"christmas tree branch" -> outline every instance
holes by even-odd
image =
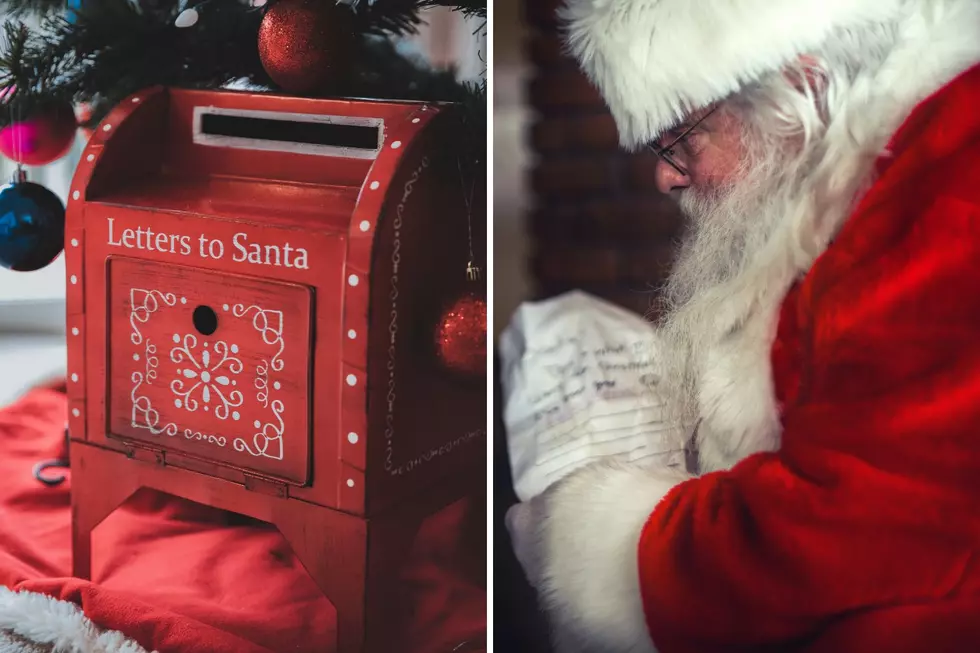
[[[15,18],[21,18],[29,16],[45,16],[64,11],[66,6],[65,0],[3,0],[0,3],[0,11],[9,16]]]
[[[27,59],[27,47],[31,33],[25,24],[19,21],[9,21],[4,24],[2,48],[2,54],[0,54],[0,88],[22,86],[28,78],[27,70],[29,63]]]
[[[90,0],[67,16],[62,5],[34,31],[18,20],[8,20],[4,25],[0,53],[0,128],[58,104],[87,103],[93,108],[87,127],[98,123],[119,100],[145,88],[156,85],[190,88],[218,88],[243,80],[259,88],[275,89],[258,56],[257,31],[267,8],[255,9],[239,0],[207,0],[188,4],[198,10],[199,20],[190,27],[180,28],[175,25],[179,7],[171,0]],[[485,3],[463,4],[462,0],[376,0],[371,4],[352,8],[362,38],[350,58],[349,72],[343,79],[313,95],[327,97],[368,97],[460,103],[471,131],[473,156],[479,159],[486,155],[486,84],[461,84],[453,71],[436,71],[399,53],[388,35],[414,30],[420,22],[418,11],[431,6],[448,6],[472,16],[485,15]],[[0,0],[0,7],[43,10],[45,0]]]
[[[460,12],[467,16],[472,16],[486,19],[486,4],[485,0],[421,0],[418,4],[419,8],[438,7],[447,7]]]
[[[357,0],[352,6],[357,17],[357,27],[361,33],[379,35],[389,34],[398,35],[415,33],[422,21],[419,15],[419,8],[415,0],[375,0],[371,2],[364,0]],[[328,2],[337,0],[320,0]]]
[[[260,11],[245,8],[236,0],[210,0],[197,25],[186,30],[173,25],[177,15],[176,7],[147,10],[139,10],[127,0],[101,0],[77,11],[77,18],[72,24],[62,19],[52,19],[42,34],[46,49],[61,57],[73,56],[75,64],[66,71],[69,79],[66,83],[75,87],[79,101],[89,100],[95,94],[117,87],[124,96],[147,85],[150,79],[155,84],[189,86],[218,86],[236,78],[247,77],[262,70],[254,40],[261,18]]]

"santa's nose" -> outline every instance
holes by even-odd
[[[690,185],[689,175],[683,174],[664,160],[659,159],[655,171],[655,179],[656,185],[659,191],[664,194],[670,194],[683,189]]]

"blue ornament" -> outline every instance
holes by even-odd
[[[65,19],[69,24],[73,24],[77,23],[78,15],[75,10],[80,10],[82,7],[82,0],[67,0],[67,9]]]
[[[38,184],[26,181],[22,178],[0,188],[0,266],[17,271],[34,271],[47,266],[60,254],[64,246],[65,208],[60,199],[48,189]]]

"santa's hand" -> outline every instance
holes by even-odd
[[[537,589],[542,608],[549,618],[558,652],[591,651],[641,653],[655,651],[647,631],[640,593],[637,558],[640,534],[655,506],[671,488],[691,477],[678,471],[663,468],[655,470],[625,463],[608,461],[593,464],[578,470],[530,501],[512,507],[505,517],[514,550],[531,585]]]

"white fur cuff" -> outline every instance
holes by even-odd
[[[542,602],[551,620],[558,651],[602,651],[606,653],[654,653],[655,649],[648,633],[640,593],[638,567],[638,546],[642,529],[655,507],[671,488],[690,477],[681,473],[662,468],[653,469],[619,463],[605,463],[588,467],[571,476],[548,497],[542,524],[538,524],[544,573],[540,588]]]

